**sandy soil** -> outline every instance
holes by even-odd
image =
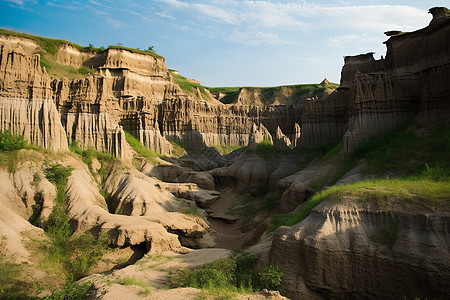
[[[214,236],[217,248],[232,249],[241,248],[249,233],[243,233],[241,229],[243,220],[240,218],[235,222],[230,224],[223,220],[208,218],[211,228],[215,230]],[[221,197],[208,209],[218,215],[226,215],[226,214],[230,208],[241,203],[242,196],[233,192],[231,189],[225,189],[221,191]]]

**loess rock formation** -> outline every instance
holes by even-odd
[[[372,53],[345,57],[345,64],[342,70],[340,87],[327,98],[307,102],[303,111],[301,124],[302,134],[300,145],[311,148],[344,139],[344,151],[349,154],[360,141],[394,128],[411,115],[418,114],[418,119],[425,126],[432,126],[439,122],[447,122],[450,111],[450,54],[450,17],[446,8],[436,7],[429,10],[433,17],[428,27],[409,33],[390,31],[385,33],[390,37],[386,42],[387,50],[385,58],[375,60]]]

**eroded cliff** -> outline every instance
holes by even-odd
[[[450,291],[449,278],[449,255],[448,246],[450,238],[447,228],[450,220],[448,212],[434,212],[413,209],[402,206],[393,207],[378,207],[372,204],[362,204],[359,200],[337,201],[330,199],[317,206],[308,218],[294,226],[281,228],[275,232],[274,239],[270,253],[271,261],[283,267],[286,273],[286,282],[285,289],[286,295],[295,299],[301,299],[313,291],[330,299],[341,299],[382,298],[386,299],[411,298],[445,298]]]
[[[311,148],[344,139],[344,151],[349,154],[360,141],[394,128],[409,116],[418,114],[417,119],[425,126],[432,126],[439,122],[447,122],[450,111],[450,92],[448,83],[450,79],[449,67],[450,63],[449,53],[450,45],[449,39],[450,21],[446,8],[435,7],[429,10],[433,17],[428,27],[409,33],[386,31],[389,38],[386,42],[387,50],[385,58],[375,60],[372,53],[345,57],[345,64],[342,70],[340,86],[330,97],[311,102],[306,104],[302,114],[302,144],[306,147]]]

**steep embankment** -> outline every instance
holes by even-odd
[[[286,280],[283,288],[286,294],[294,299],[300,299],[305,296],[312,290],[327,298],[382,298],[396,299],[404,297],[411,298],[445,298],[450,289],[448,281],[450,256],[448,249],[450,238],[446,228],[450,221],[449,211],[439,208],[437,212],[400,205],[385,207],[370,203],[363,203],[359,200],[335,201],[331,198],[313,209],[309,217],[297,225],[276,230],[270,254],[271,262],[284,267]]]
[[[304,106],[307,101],[319,98],[325,98],[335,90],[338,86],[337,84],[331,83],[326,79],[319,84],[308,84],[261,88],[259,87],[249,87],[221,88],[219,87],[210,89],[215,98],[225,104],[234,104],[263,107],[269,105],[285,105]]]
[[[66,41],[49,39],[2,30],[0,34],[1,56],[0,67],[3,75],[0,86],[0,95],[7,98],[53,100],[61,116],[61,122],[70,143],[77,140],[83,149],[91,147],[108,152],[122,158],[130,157],[123,139],[122,129],[130,132],[150,149],[162,154],[171,154],[172,146],[167,140],[179,142],[192,149],[201,150],[207,146],[223,145],[248,146],[253,124],[265,127],[273,138],[285,135],[290,140],[283,143],[296,145],[300,129],[302,109],[307,100],[326,97],[336,86],[327,82],[317,85],[310,85],[261,89],[241,89],[240,100],[232,105],[225,105],[214,99],[208,90],[197,82],[181,76],[174,70],[168,70],[163,57],[150,52],[112,46],[105,50],[88,47],[82,47]]]

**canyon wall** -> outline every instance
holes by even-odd
[[[346,57],[341,77],[340,87],[333,92],[334,87],[325,81],[316,86],[289,86],[263,89],[253,88],[242,88],[233,93],[214,92],[216,99],[230,98],[230,104],[223,104],[209,96],[203,98],[198,87],[189,92],[182,89],[166,66],[164,58],[155,54],[113,47],[98,53],[81,51],[69,44],[61,44],[57,53],[53,56],[43,50],[39,44],[30,39],[6,35],[0,35],[0,96],[8,99],[2,107],[3,124],[1,130],[10,128],[16,133],[21,133],[33,143],[54,149],[65,149],[65,143],[44,136],[43,129],[51,127],[54,133],[61,137],[63,126],[69,142],[78,140],[82,148],[93,147],[125,158],[127,154],[123,129],[131,133],[150,149],[163,154],[171,154],[172,146],[167,140],[180,142],[192,150],[220,144],[248,146],[253,124],[265,126],[273,138],[279,136],[278,141],[295,146],[314,148],[344,140],[344,151],[349,154],[360,141],[394,128],[412,115],[426,127],[446,120],[450,110],[450,70],[449,43],[450,19],[446,8],[432,8],[433,19],[428,27],[411,33],[387,32],[387,57],[375,60],[372,53]],[[13,121],[6,102],[22,107],[21,99],[53,100],[63,122],[58,122],[56,117],[41,118],[43,122],[52,122],[37,129],[35,125],[9,125],[19,121]],[[84,67],[70,78],[59,78],[55,69]],[[42,69],[41,55],[54,60],[51,70]],[[46,109],[51,113],[54,109],[49,102]],[[90,74],[82,75],[86,68],[91,68]]]
[[[363,204],[357,200],[337,201],[330,199],[317,206],[305,220],[291,227],[283,227],[275,231],[270,254],[271,263],[281,266],[285,273],[284,294],[293,299],[302,299],[306,296],[311,297],[311,293],[318,293],[328,299],[406,299],[423,298],[444,299],[450,292],[450,257],[448,249],[450,237],[447,229],[450,221],[448,213],[432,212],[418,208],[392,207],[379,207],[369,203]]]
[[[349,154],[360,141],[382,133],[397,126],[410,116],[416,115],[419,122],[424,126],[432,126],[440,122],[448,122],[448,116],[450,112],[450,71],[450,17],[446,8],[435,8],[429,9],[434,18],[427,27],[410,33],[394,31],[385,32],[390,37],[385,43],[387,47],[386,57],[375,61],[372,53],[345,57],[345,64],[342,70],[340,86],[332,95],[327,98],[305,104],[302,116],[302,136],[301,145],[310,148],[339,141],[343,136],[344,144],[344,151]]]
[[[47,105],[53,105],[53,113],[59,110],[60,120],[56,114],[47,127],[58,127],[60,131],[59,136],[66,135],[70,144],[76,140],[83,149],[90,147],[124,158],[129,155],[125,143],[123,129],[128,131],[154,152],[170,155],[173,147],[167,140],[177,141],[192,149],[201,149],[206,146],[221,145],[230,145],[247,146],[253,124],[263,124],[273,136],[279,131],[283,134],[298,139],[299,131],[294,124],[300,124],[303,103],[294,103],[291,89],[280,89],[278,98],[283,97],[291,99],[291,105],[281,105],[261,106],[254,103],[230,105],[224,105],[210,96],[211,101],[204,101],[198,88],[192,93],[183,91],[167,68],[163,57],[148,53],[139,53],[124,49],[111,48],[99,53],[83,52],[68,44],[62,44],[56,54],[52,56],[44,51],[39,44],[29,39],[5,35],[0,35],[0,44],[2,48],[0,64],[3,76],[0,81],[0,94],[4,99],[2,118],[13,118],[10,113],[6,113],[7,103],[12,103],[22,110],[23,101],[33,102],[37,99],[43,99]],[[2,130],[10,128],[16,133],[25,134],[25,138],[33,143],[57,150],[61,146],[51,146],[38,135],[19,130],[12,120],[4,119]],[[60,79],[56,70],[68,68],[92,68],[91,74],[83,75],[76,70],[74,75]],[[41,55],[45,56],[47,61],[53,59],[52,69],[47,73],[45,67],[41,67]],[[66,150],[68,144],[64,141],[61,147]]]

